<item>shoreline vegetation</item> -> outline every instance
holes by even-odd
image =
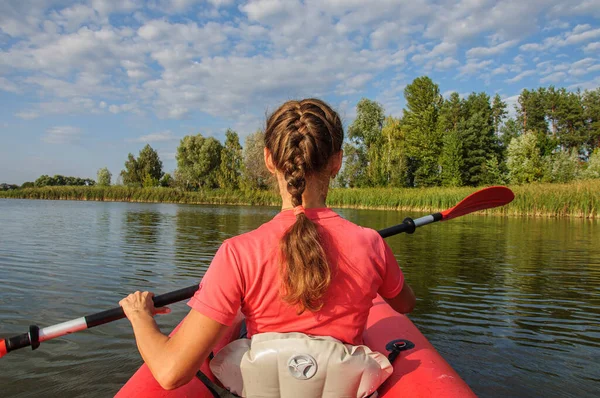
[[[275,190],[238,190],[208,189],[196,191],[184,191],[176,188],[154,187],[140,188],[142,187],[112,186],[51,186],[0,191],[0,198],[131,202],[193,204],[275,206],[280,205],[280,198]],[[600,218],[600,180],[594,179],[562,184],[547,184],[537,183],[510,187],[515,193],[515,200],[507,206],[487,210],[479,213],[506,216],[548,217],[565,217],[595,219]],[[451,188],[434,187],[430,188],[334,188],[330,190],[327,203],[329,207],[383,210],[402,210],[430,212],[440,211],[452,207],[462,199],[480,188],[470,187]]]

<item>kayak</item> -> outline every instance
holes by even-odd
[[[378,397],[413,397],[460,398],[476,397],[473,392],[452,367],[448,364],[407,316],[396,313],[380,296],[376,296],[370,311],[364,336],[364,343],[373,350],[388,355],[393,342],[397,341],[395,345],[398,349],[395,353],[397,357],[392,361],[393,373],[378,390]],[[129,380],[116,395],[117,398],[136,397],[178,398],[183,397],[213,397],[213,395],[197,377],[186,385],[171,391],[164,390],[154,378],[145,363]],[[231,341],[238,338],[242,319],[241,315],[213,350],[214,354]],[[208,359],[200,370],[212,380],[216,380],[210,371]],[[176,333],[176,329],[171,333]]]

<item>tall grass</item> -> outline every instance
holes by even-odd
[[[111,201],[185,203],[192,204],[262,205],[280,205],[281,201],[276,191],[244,191],[206,190],[195,192],[188,192],[167,188],[133,188],[122,186],[100,187],[69,187],[49,187],[7,191],[0,191],[0,198]],[[510,205],[485,211],[489,214],[524,216],[598,218],[600,205],[600,180],[588,180],[565,184],[533,184],[511,187],[517,197]],[[438,211],[452,207],[462,199],[479,188],[470,187],[456,188],[437,188],[388,188],[332,189],[328,197],[328,206],[337,207],[424,211]]]

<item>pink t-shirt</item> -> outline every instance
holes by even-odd
[[[280,296],[280,240],[287,229],[294,223],[296,218],[291,210],[282,212],[255,230],[227,240],[219,248],[196,293],[187,305],[223,325],[231,325],[240,308],[246,319],[249,338],[256,333],[273,332],[300,332],[311,335],[331,336],[349,344],[362,344],[362,336],[372,302],[377,293],[386,298],[396,297],[403,285],[404,277],[390,248],[375,230],[358,226],[344,219],[328,208],[306,209],[306,215],[317,224],[332,273],[332,282],[324,298],[324,307],[316,313],[306,311],[298,316],[296,308],[284,302]]]

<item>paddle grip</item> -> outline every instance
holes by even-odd
[[[197,284],[191,286],[157,296],[153,297],[154,306],[158,308],[190,298],[191,298],[198,289],[199,285]],[[125,314],[121,306],[112,309],[86,316],[85,318],[88,328],[94,327],[124,318],[125,318]]]
[[[171,292],[156,296],[153,299],[154,304],[157,308],[161,307],[187,299],[191,298],[198,289],[200,285],[197,284],[184,288]]]
[[[30,345],[29,333],[25,333],[23,334],[8,338],[4,340],[6,352],[10,352],[20,348],[26,347]]]
[[[397,234],[405,232],[414,231],[414,222],[412,225],[408,223],[403,223],[390,227],[386,228],[382,230],[378,231],[382,238],[386,238]]]

